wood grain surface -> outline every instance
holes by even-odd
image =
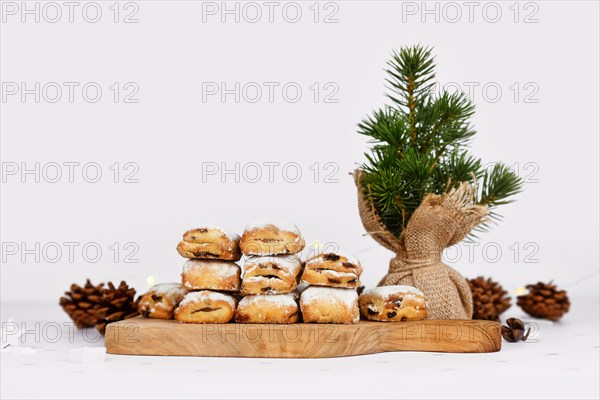
[[[378,322],[364,321],[350,325],[328,324],[291,324],[287,325],[267,324],[182,324],[172,320],[162,320],[137,317],[132,319],[108,324],[104,341],[109,354],[186,356],[283,358],[316,358],[350,356],[395,351],[420,351],[470,353],[498,352],[501,347],[500,324],[492,321],[460,320],[431,320],[408,322]]]

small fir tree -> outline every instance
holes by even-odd
[[[498,163],[486,169],[480,159],[470,154],[467,149],[470,140],[476,133],[469,120],[474,114],[475,106],[464,93],[434,92],[435,64],[431,48],[415,46],[395,51],[386,71],[389,93],[385,94],[391,102],[359,123],[359,133],[370,137],[373,145],[369,153],[364,153],[368,161],[361,165],[362,175],[360,184],[366,197],[370,200],[387,229],[397,237],[401,235],[413,213],[428,193],[441,194],[465,181],[470,182],[475,188],[475,203],[488,206],[492,218],[500,218],[494,210],[497,206],[511,202],[510,198],[522,190],[522,180],[504,164]]]

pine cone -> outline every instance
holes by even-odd
[[[506,325],[501,326],[501,334],[504,339],[509,342],[513,342],[526,341],[530,334],[531,330],[530,326],[525,333],[525,326],[520,319],[512,318],[508,318],[506,321]]]
[[[108,323],[131,318],[139,315],[137,308],[140,298],[134,300],[136,290],[129,287],[125,281],[121,281],[120,285],[116,289],[112,282],[108,282],[108,288],[102,289],[102,295],[98,302],[94,307],[94,314],[97,319],[95,326],[101,334],[105,334],[105,328]]]
[[[471,290],[473,299],[473,319],[482,320],[491,320],[495,321],[499,320],[499,316],[511,306],[511,300],[507,293],[499,283],[495,282],[490,278],[486,279],[480,276],[474,279],[466,279]]]
[[[541,281],[536,284],[531,284],[526,286],[530,293],[517,297],[517,304],[528,314],[536,318],[547,319],[553,321],[559,320],[563,315],[569,311],[570,306],[570,302],[565,290],[557,290],[556,286],[551,283],[546,284]]]
[[[74,322],[78,328],[96,327],[103,334],[108,323],[133,317],[138,315],[137,306],[139,299],[133,300],[136,292],[134,288],[129,288],[125,281],[121,282],[117,289],[112,282],[108,282],[108,287],[104,287],[104,283],[94,286],[88,278],[83,288],[76,284],[71,285],[70,291],[65,292],[65,296],[60,298],[60,304]]]
[[[65,296],[61,297],[59,303],[78,328],[92,327],[96,325],[97,319],[94,309],[94,305],[98,302],[102,295],[102,290],[103,284],[95,286],[91,284],[89,278],[83,287],[76,284],[72,284],[69,291],[65,292]]]

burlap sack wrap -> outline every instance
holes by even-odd
[[[474,189],[466,182],[442,195],[428,194],[414,213],[400,236],[396,237],[386,229],[370,201],[365,197],[363,188],[360,184],[361,171],[356,170],[354,176],[358,191],[359,212],[364,228],[376,241],[386,248],[396,253],[396,257],[391,259],[388,274],[379,282],[378,286],[393,285],[410,285],[418,288],[425,294],[428,304],[429,319],[471,319],[473,310],[471,293],[464,277],[441,261],[441,254],[445,248],[456,244],[465,238],[473,228],[482,222],[488,214],[487,207],[474,204]]]

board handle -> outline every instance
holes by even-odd
[[[501,349],[501,334],[500,323],[493,321],[469,320],[426,320],[394,324],[394,327],[385,325],[376,327],[380,332],[383,341],[382,346],[385,351],[422,351],[468,353],[477,353],[496,352]]]

